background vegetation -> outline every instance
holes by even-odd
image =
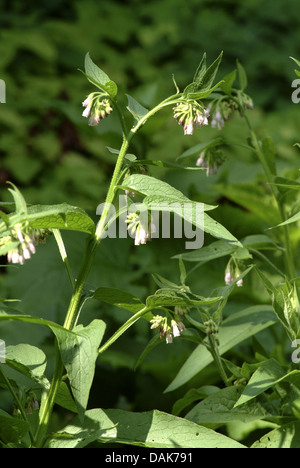
[[[233,70],[237,58],[243,65],[249,75],[247,93],[252,96],[255,107],[249,117],[259,135],[273,137],[283,175],[298,176],[298,150],[292,145],[299,140],[299,108],[291,100],[294,64],[288,56],[300,57],[299,0],[250,0],[246,2],[235,0],[191,0],[184,2],[177,0],[101,0],[62,0],[44,1],[0,0],[0,78],[6,81],[7,103],[0,105],[0,199],[10,200],[5,184],[9,179],[19,187],[29,203],[53,204],[65,202],[82,207],[94,217],[97,205],[102,202],[114,163],[113,156],[106,147],[120,147],[120,133],[114,113],[96,128],[87,127],[87,120],[81,117],[82,103],[91,88],[78,69],[83,67],[84,55],[89,51],[93,59],[118,85],[121,91],[129,93],[149,108],[173,92],[172,72],[180,88],[188,84],[204,51],[211,62],[223,50],[222,75]],[[207,384],[218,385],[219,377],[214,366],[209,366],[185,386],[173,392],[163,393],[195,346],[180,339],[168,347],[163,343],[153,351],[135,372],[133,366],[152,335],[147,324],[139,323],[105,353],[98,364],[89,407],[113,407],[141,411],[155,408],[171,412],[175,402],[190,388]],[[261,169],[249,151],[241,146],[248,134],[243,122],[236,116],[226,125],[226,161],[217,175],[207,178],[204,174],[156,169],[155,173],[194,199],[221,206],[212,214],[238,238],[262,232],[267,225],[266,212],[260,192]],[[91,285],[118,287],[138,295],[141,299],[156,289],[150,273],[158,273],[171,280],[178,281],[179,273],[176,260],[170,258],[185,249],[182,240],[158,240],[136,249],[130,239],[110,240],[101,249],[89,280]],[[62,322],[70,293],[68,280],[51,238],[23,268],[2,268],[0,275],[0,297],[21,300],[18,308],[30,314]],[[148,123],[135,141],[132,150],[138,157],[172,161],[186,149],[219,134],[217,129],[204,128],[187,138],[167,110]],[[54,352],[51,336],[43,329],[26,325],[1,325],[0,338],[11,344],[26,342],[42,347],[49,356]],[[226,260],[221,259],[202,266],[188,277],[192,289],[201,295],[223,284]],[[277,338],[282,329],[274,327],[230,351],[226,358],[238,362],[245,359],[250,363],[261,342],[278,358]],[[251,274],[231,299],[231,309],[268,302],[268,298],[256,276]],[[88,322],[91,317],[102,317],[107,323],[108,336],[127,319],[126,312],[91,303],[81,320]],[[65,235],[73,268],[77,268],[85,240],[84,235]],[[9,396],[2,390],[0,407],[9,411]],[[57,411],[57,425],[67,416]],[[244,440],[248,435],[241,430],[235,437]],[[251,188],[252,201],[242,195]],[[293,241],[297,243],[299,236],[295,231]],[[204,243],[211,242],[207,235]]]

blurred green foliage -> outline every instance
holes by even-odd
[[[246,69],[249,83],[247,92],[254,100],[255,108],[249,116],[259,136],[269,135],[274,139],[279,165],[284,175],[296,176],[298,169],[294,167],[299,151],[292,146],[299,138],[298,107],[291,102],[291,83],[294,78],[294,65],[288,56],[300,57],[300,0],[251,0],[244,2],[237,0],[149,0],[101,0],[60,0],[44,1],[0,0],[0,78],[6,81],[6,104],[0,104],[0,199],[11,200],[5,186],[8,180],[14,182],[20,189],[29,203],[53,204],[65,202],[79,206],[94,216],[98,204],[102,202],[115,160],[105,146],[118,148],[121,140],[119,126],[115,112],[97,127],[88,127],[87,120],[82,117],[82,102],[92,87],[78,70],[83,68],[85,52],[90,52],[92,58],[118,85],[120,92],[129,93],[149,108],[173,92],[172,72],[180,88],[189,83],[204,51],[211,62],[223,49],[224,56],[219,73],[223,75],[232,71],[238,58]],[[193,348],[191,344],[178,340],[174,346],[159,346],[136,373],[132,372],[135,361],[151,336],[147,324],[137,323],[112,349],[107,351],[99,365],[90,406],[107,406],[138,410],[157,408],[168,411],[189,386],[169,396],[161,393],[172,379]],[[261,169],[248,150],[243,148],[247,132],[243,122],[236,115],[226,126],[226,162],[217,175],[207,179],[203,173],[158,170],[152,171],[197,201],[222,205],[212,214],[237,237],[260,233],[267,226],[262,215],[259,219],[255,210],[243,205],[242,192],[251,187],[258,199]],[[155,289],[150,273],[158,272],[171,280],[178,281],[179,273],[170,257],[184,250],[181,240],[159,240],[143,247],[143,254],[133,249],[131,240],[116,241],[109,239],[106,249],[101,249],[89,280],[92,286],[107,286],[127,289],[142,298]],[[0,277],[0,297],[22,300],[19,308],[25,312],[61,322],[70,296],[69,285],[53,240],[53,238],[21,269],[9,268]],[[146,125],[134,141],[131,151],[141,158],[173,160],[189,147],[220,134],[213,128],[200,129],[191,137],[185,137],[168,110],[159,114]],[[222,260],[206,265],[189,277],[192,289],[201,294],[223,284],[226,262]],[[44,348],[51,357],[53,344],[41,330],[33,335],[31,326],[6,325],[1,331],[1,337],[10,343],[27,342]],[[90,317],[101,315],[108,324],[108,336],[129,317],[123,312],[89,303],[81,321],[89,323]],[[233,295],[231,308],[265,302],[267,298],[253,274],[247,286]],[[81,235],[64,235],[73,268],[77,271],[85,238]],[[213,367],[196,379],[196,385],[219,382]],[[252,353],[248,341],[237,352],[237,359]],[[262,339],[270,351],[274,345],[274,335],[265,333]]]

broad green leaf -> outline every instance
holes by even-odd
[[[196,306],[208,304],[212,304],[222,299],[218,297],[206,298],[189,293],[185,291],[181,291],[173,289],[164,288],[157,290],[155,294],[147,297],[146,304],[149,307],[163,306],[167,307],[176,306]]]
[[[182,448],[245,448],[243,445],[227,437],[212,430],[181,418],[157,410],[140,413],[114,409],[103,410],[99,409],[87,410],[82,426],[77,416],[72,422],[61,431],[61,440],[58,433],[49,443],[50,448],[76,448],[83,447],[95,440],[102,442],[118,443],[150,448],[173,448],[177,449]]]
[[[127,108],[133,116],[138,123],[144,116],[148,114],[149,110],[144,107],[131,96],[127,94],[126,95],[128,99],[128,104]]]
[[[190,200],[181,192],[165,182],[150,176],[139,174],[133,174],[125,179],[123,183],[122,182],[122,187],[129,189],[132,191],[144,196],[152,196],[150,195],[161,196],[160,201],[163,202],[165,197],[169,197],[171,199],[175,202],[189,202]]]
[[[42,229],[56,229],[73,230],[92,234],[95,230],[95,225],[93,221],[82,209],[64,203],[57,205],[36,205],[28,207],[26,214],[11,213],[8,217],[11,225],[15,225],[17,223],[28,221],[33,228]],[[0,229],[1,227],[1,221],[0,223]]]
[[[25,200],[21,192],[20,191],[14,184],[10,183],[11,186],[12,184],[13,189],[8,189],[12,195],[14,199],[15,204],[16,212],[20,214],[23,213],[27,214],[27,205]]]
[[[44,376],[47,364],[46,357],[43,351],[36,347],[32,346],[28,344],[19,344],[14,346],[7,346],[6,348],[5,365],[19,372],[43,387],[48,387],[49,382]]]
[[[254,398],[275,385],[284,380],[288,380],[294,382],[299,386],[300,382],[300,370],[295,370],[287,373],[285,368],[278,363],[279,362],[272,358],[262,363],[259,368],[255,371],[251,377],[237,402],[236,401],[235,408]]]
[[[125,179],[121,187],[145,196],[144,201],[148,208],[161,211],[169,211],[174,213],[183,218],[192,225],[210,234],[215,237],[227,240],[241,245],[233,235],[223,226],[205,213],[201,216],[197,216],[198,213],[206,210],[207,206],[190,200],[181,192],[168,184],[153,177],[138,174],[134,174]]]
[[[94,376],[96,360],[98,356],[98,349],[104,333],[105,325],[103,321],[95,319],[86,327],[78,325],[71,331],[64,329],[52,328],[55,334],[57,339],[61,357],[67,371],[71,389],[78,409],[79,416],[83,417],[88,400],[90,390]]]
[[[11,416],[4,411],[0,409],[0,440],[6,444],[19,442],[22,438],[28,432],[29,428],[29,424],[22,419],[17,418]]]
[[[102,90],[106,92],[113,98],[115,97],[118,91],[116,83],[111,80],[106,73],[101,70],[92,60],[88,52],[85,57],[85,74],[88,80],[93,84]]]
[[[258,419],[262,419],[274,416],[274,414],[268,411],[260,401],[250,402],[236,408],[235,409],[235,404],[239,397],[243,393],[244,386],[232,386],[215,392],[200,402],[185,415],[185,418],[199,424],[206,424],[210,423],[225,424],[231,421],[251,422]]]
[[[65,204],[59,204],[61,205],[46,206],[38,205],[28,208],[28,218],[32,227],[37,228],[60,229],[73,230],[93,234],[95,230],[95,225],[93,221],[82,209]]]
[[[251,336],[268,327],[276,323],[276,317],[271,306],[265,305],[260,305],[256,306],[252,306],[234,314],[225,319],[219,328],[218,338],[220,343],[219,347],[219,351],[221,355]],[[173,391],[187,382],[196,375],[213,361],[212,356],[204,345],[198,345],[181,368],[175,378],[167,388],[165,392]]]
[[[300,444],[300,421],[294,421],[284,425],[269,432],[262,437],[254,443],[251,447],[256,449],[259,448],[299,448]]]
[[[146,306],[136,297],[130,293],[126,291],[120,290],[115,288],[111,288],[101,287],[96,290],[93,294],[92,298],[121,308],[129,311],[134,314]]]

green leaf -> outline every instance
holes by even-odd
[[[283,249],[271,239],[268,236],[259,234],[257,235],[251,235],[246,237],[241,241],[244,246],[248,248],[252,248],[258,250],[278,250]]]
[[[23,436],[25,436],[29,429],[29,424],[25,421],[11,416],[4,411],[0,409],[0,439],[6,444],[19,442]]]
[[[245,91],[244,90],[247,86],[247,76],[244,68],[240,63],[238,60],[236,61],[238,74],[239,84],[241,91]]]
[[[271,306],[263,305],[249,307],[234,314],[230,314],[223,322],[219,328],[219,333],[218,335],[220,344],[219,348],[220,356],[244,340],[264,329],[276,323],[276,317]],[[213,361],[212,357],[208,350],[202,345],[198,345],[181,368],[175,378],[167,388],[165,392],[173,391],[187,382]]]
[[[196,401],[201,400],[219,391],[218,387],[210,385],[206,385],[197,389],[193,388],[189,390],[184,396],[175,402],[172,409],[172,414],[176,415],[178,416],[185,408],[189,406]]]
[[[253,374],[247,384],[240,397],[235,404],[235,408],[256,397],[270,388],[279,383],[285,380],[291,381],[295,383],[297,387],[299,387],[300,381],[300,370],[295,370],[287,373],[285,368],[281,365],[275,359],[271,358],[271,359],[264,361],[259,367]]]
[[[118,90],[116,83],[111,80],[106,73],[99,68],[92,60],[88,52],[85,57],[85,74],[88,80],[100,89],[106,92],[113,98],[116,96]]]
[[[221,145],[224,144],[224,139],[220,137],[218,137],[213,139],[206,142],[200,143],[186,150],[186,151],[176,158],[176,161],[184,160],[193,158],[198,157],[201,152]]]
[[[160,306],[170,307],[173,306],[196,306],[208,304],[212,304],[222,299],[223,298],[218,297],[206,298],[189,293],[185,291],[181,291],[173,289],[164,288],[156,291],[155,295],[148,296],[146,303],[147,307],[151,307],[152,308]]]
[[[49,384],[48,380],[44,376],[47,364],[46,357],[43,351],[36,347],[32,346],[28,344],[19,344],[14,346],[7,346],[6,348],[5,365],[19,372],[27,377],[37,384],[47,388]]]
[[[190,262],[199,262],[201,265],[209,261],[229,255],[233,254],[238,248],[237,246],[230,243],[222,240],[217,241],[213,242],[207,246],[185,253],[175,255],[173,258],[180,258],[185,261]]]
[[[206,53],[204,53],[200,62],[195,73],[194,77],[193,82],[198,83],[200,83],[202,80],[203,75],[205,74],[206,68]]]
[[[270,228],[268,229],[273,229],[282,226],[287,225],[292,223],[297,222],[300,220],[300,211],[294,215],[293,216],[289,218],[285,221]]]
[[[256,268],[258,274],[262,280],[266,289],[271,297],[274,311],[282,324],[285,328],[291,340],[297,339],[300,327],[300,308],[296,289],[296,285],[292,285],[286,281],[286,283],[280,284],[276,289],[271,282],[260,269]]]
[[[27,213],[27,205],[25,200],[21,192],[20,191],[14,184],[10,183],[11,186],[12,184],[13,189],[8,189],[12,195],[14,199],[16,210],[17,213]]]
[[[59,386],[57,393],[55,397],[55,403],[64,408],[74,413],[78,413],[78,410],[76,405],[73,399],[68,387],[66,383],[62,381]]]
[[[76,448],[83,447],[95,440],[102,442],[118,443],[150,448],[244,448],[243,445],[227,437],[212,430],[183,419],[157,410],[140,413],[114,409],[103,410],[99,409],[94,409],[86,411],[84,421],[82,425],[77,417],[73,420],[71,424],[65,427],[61,432],[62,439],[57,438],[52,438],[49,444],[50,448]]]
[[[290,57],[300,68],[300,61],[296,59],[295,58],[290,56]]]
[[[127,94],[126,95],[128,99],[128,104],[127,108],[133,116],[138,123],[144,116],[148,114],[149,110],[144,107],[140,104],[131,96]]]
[[[101,287],[96,290],[93,294],[92,298],[121,308],[129,311],[134,314],[146,306],[136,297],[130,293],[126,291],[121,290],[114,288],[109,288]]]
[[[28,323],[32,323],[45,326],[51,329],[51,330],[56,329],[65,330],[65,328],[58,324],[54,322],[45,319],[39,318],[32,316],[19,313],[15,310],[7,307],[5,311],[0,309],[0,322],[3,321],[18,321]]]
[[[284,425],[269,432],[262,437],[251,446],[251,448],[299,448],[300,444],[300,421],[294,421]]]
[[[93,221],[82,209],[64,203],[57,205],[36,205],[28,207],[28,213],[23,215],[9,214],[10,225],[25,221],[29,221],[31,226],[34,228],[43,229],[61,229],[85,232],[91,234],[95,232],[95,225]]]
[[[220,88],[229,96],[231,95],[232,87],[234,82],[236,78],[237,70],[234,70],[223,78],[223,82],[220,84]]]
[[[231,421],[249,422],[273,416],[273,414],[270,414],[259,401],[248,403],[246,403],[238,408],[235,408],[235,404],[244,390],[244,386],[232,386],[215,392],[200,402],[185,415],[185,418],[199,424],[206,424],[210,423],[225,424]]]
[[[209,89],[211,88],[218,70],[220,64],[223,56],[223,50],[214,62],[213,62],[210,66],[205,72],[203,76],[201,81],[202,85],[202,89]]]
[[[77,406],[79,416],[83,417],[88,400],[90,390],[94,376],[96,360],[98,356],[98,349],[104,333],[105,325],[103,321],[95,319],[86,327],[79,325],[74,328],[71,332],[66,329],[53,328],[53,332],[55,333],[63,363],[67,371],[71,389]]]
[[[145,197],[144,202],[148,208],[160,211],[167,211],[172,212],[183,218],[189,223],[210,234],[215,237],[225,239],[238,245],[241,246],[237,239],[224,227],[205,213],[201,217],[197,216],[197,212],[213,208],[209,205],[201,204],[192,201],[179,191],[165,182],[146,175],[134,174],[125,179],[121,187],[127,189]],[[190,209],[184,209],[185,207]]]
[[[224,80],[220,80],[217,84],[210,88],[206,89],[200,88],[200,86],[196,83],[192,83],[186,87],[184,91],[185,95],[188,99],[191,99],[198,100],[207,98],[213,91],[219,87],[223,81]]]
[[[274,178],[274,186],[275,184],[278,188],[280,192],[284,193],[288,190],[300,190],[300,182],[290,179],[283,177],[279,177],[279,176]]]

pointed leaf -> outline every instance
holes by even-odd
[[[85,74],[88,80],[93,84],[102,90],[108,93],[112,98],[116,96],[118,90],[116,83],[111,80],[106,73],[99,68],[92,60],[88,52],[85,57]]]
[[[104,333],[105,325],[103,321],[95,319],[86,328],[81,325],[76,326],[71,332],[66,329],[53,329],[57,339],[59,350],[69,378],[71,388],[80,417],[83,417],[88,400],[90,390],[94,376],[96,360],[98,356],[98,349]]]
[[[128,99],[128,104],[127,108],[133,116],[137,122],[146,115],[148,114],[149,110],[144,107],[139,103],[131,96],[127,94],[126,95]]]
[[[146,306],[136,297],[129,292],[113,288],[109,288],[101,287],[96,290],[93,294],[92,298],[121,308],[129,311],[134,314]]]
[[[264,306],[259,305],[247,308],[226,318],[219,328],[219,333],[218,337],[220,342],[219,351],[221,355],[233,347],[247,338],[276,323],[276,317],[271,306],[266,305]],[[173,391],[187,382],[213,361],[212,357],[208,350],[202,345],[198,345],[181,368],[175,378],[167,388],[165,392]]]
[[[102,409],[94,409],[86,412],[83,426],[76,416],[71,424],[64,428],[61,432],[62,439],[58,438],[59,433],[50,442],[50,448],[68,448],[83,447],[94,440],[106,442],[125,444],[149,448],[245,448],[243,445],[229,438],[210,429],[178,417],[156,410],[142,413],[132,412],[116,409],[100,410]]]

